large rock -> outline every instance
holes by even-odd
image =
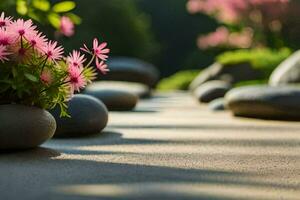
[[[277,67],[271,75],[269,80],[269,84],[272,86],[284,85],[294,83],[300,83],[300,50],[296,52],[284,61]]]
[[[19,105],[0,105],[0,150],[13,150],[33,148],[40,145],[53,136],[56,128],[55,120],[52,115],[48,112],[39,108]]]
[[[116,89],[94,89],[96,90],[89,89],[84,90],[84,94],[90,95],[100,100],[105,104],[109,111],[129,111],[133,110],[136,106],[139,100],[138,96],[134,94],[127,91],[124,91]]]
[[[215,112],[219,111],[223,111],[226,110],[225,103],[225,102],[224,98],[219,98],[217,99],[216,99],[210,102],[209,104],[209,108],[210,110]]]
[[[59,116],[61,111],[57,108],[51,111],[56,120],[57,124],[57,129],[54,137],[72,138],[70,137],[81,137],[88,136],[92,134],[96,134],[101,132],[106,126],[108,121],[108,113],[107,109],[104,104],[97,99],[91,96],[78,94],[73,97],[68,104],[68,112],[72,118],[62,118]]]
[[[195,97],[202,103],[207,103],[218,98],[224,97],[226,93],[230,90],[232,86],[228,83],[224,81],[209,81],[199,86],[194,92]]]
[[[249,63],[245,63],[228,65],[223,65],[219,63],[214,63],[214,64],[210,66],[201,72],[194,80],[190,85],[190,90],[194,90],[204,83],[213,80],[222,80],[232,84],[243,81],[260,79],[262,77],[262,73],[260,71],[253,69],[251,65]]]
[[[134,94],[140,98],[147,98],[151,96],[151,88],[143,84],[137,83],[126,82],[114,81],[97,81],[87,86],[86,90],[92,92],[94,92],[98,90],[116,90],[123,91]]]
[[[141,83],[146,85],[152,88],[156,85],[159,79],[159,73],[157,69],[152,65],[148,63],[138,59],[133,58],[121,57],[114,57],[114,58],[109,59],[108,64],[110,71],[107,75],[103,76],[99,76],[99,80],[104,80],[123,81]]]
[[[232,90],[227,93],[225,98],[227,107],[237,116],[249,117],[258,118],[268,119],[289,120],[300,120],[300,88],[292,86],[280,86],[276,87],[266,86],[250,86],[246,87],[242,87],[238,88]]]

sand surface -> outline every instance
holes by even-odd
[[[0,154],[0,200],[87,200],[91,199],[120,200],[126,199],[143,200],[197,200],[201,199],[220,200],[246,200],[300,199],[300,122],[284,122],[237,118],[232,117],[229,112],[211,113],[206,106],[202,106],[195,102],[190,95],[183,93],[171,93],[163,95],[156,95],[153,99],[141,101],[136,111],[132,112],[116,112],[110,113],[110,122],[105,132],[89,138],[51,140],[38,149],[22,152]]]

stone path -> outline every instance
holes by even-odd
[[[0,199],[7,200],[13,199],[20,200],[86,200],[93,199],[118,200],[128,199],[141,200],[172,199],[197,200],[201,199],[220,200],[235,200],[300,199],[300,123],[294,122],[281,122],[234,118],[228,113],[210,113],[206,107],[200,106],[187,94],[179,93],[165,95],[159,95],[152,99],[141,102],[137,110],[130,113],[112,113],[109,126],[104,134],[85,139],[55,140],[50,141],[41,148],[25,152],[0,154]]]

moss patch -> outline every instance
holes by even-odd
[[[161,91],[182,90],[187,90],[191,82],[199,75],[200,71],[201,70],[184,70],[186,71],[181,71],[167,78],[161,80],[156,88]]]
[[[238,50],[234,51],[226,52],[222,54],[217,57],[217,61],[225,65],[229,65],[243,63],[247,62],[251,64],[254,69],[256,69],[260,70],[268,77],[277,66],[284,60],[289,56],[291,55],[291,50],[287,48],[284,48],[279,50],[263,49]]]

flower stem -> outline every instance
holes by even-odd
[[[91,59],[87,65],[86,67],[89,67],[91,65],[95,58],[95,54],[94,53]]]
[[[43,64],[40,74],[40,76],[43,72],[48,58],[47,56],[46,59],[42,62],[44,63],[40,63]]]

